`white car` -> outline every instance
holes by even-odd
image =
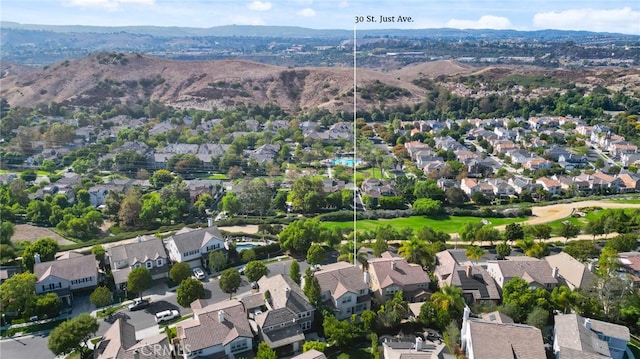
[[[198,279],[199,280],[203,280],[206,278],[206,274],[205,273],[201,268],[197,267],[198,268],[194,268],[192,272],[193,272],[194,277]]]
[[[166,311],[162,311],[155,314],[155,319],[157,323],[160,323],[172,320],[176,318],[180,317],[180,313],[176,310],[164,310]]]

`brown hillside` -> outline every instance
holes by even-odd
[[[348,96],[353,86],[353,70],[349,68],[288,68],[237,60],[209,61],[175,61],[137,54],[101,53],[77,60],[63,62],[44,69],[20,75],[10,75],[0,80],[0,96],[6,97],[12,106],[32,106],[42,103],[58,102],[62,104],[92,106],[115,100],[131,104],[139,99],[157,99],[173,106],[209,109],[215,106],[219,108],[244,104],[255,104],[274,103],[286,109],[303,109],[317,106],[335,110],[352,108],[352,97]],[[416,86],[397,79],[390,75],[367,69],[358,69],[358,86],[366,87],[375,80],[408,91],[407,95],[384,101],[389,105],[419,102],[424,92]],[[378,99],[373,99],[368,102],[378,103]]]
[[[468,74],[478,70],[478,68],[455,61],[451,60],[443,60],[439,61],[435,61],[413,64],[407,66],[394,72],[395,76],[405,81],[412,81],[413,79],[426,77],[433,79],[439,76],[444,76],[448,77],[453,75]]]

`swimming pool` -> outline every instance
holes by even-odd
[[[236,244],[236,250],[238,253],[244,250],[252,249],[258,246],[258,245],[250,243],[243,243],[241,244]]]
[[[341,165],[351,167],[353,167],[354,162],[354,158],[342,157],[337,157],[339,158],[334,158],[330,160],[330,164],[335,166],[336,165]],[[356,159],[354,164],[358,165],[361,163],[361,159]]]

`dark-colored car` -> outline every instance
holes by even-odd
[[[133,303],[129,305],[128,309],[131,311],[135,311],[143,309],[148,307],[149,305],[149,301],[144,299],[142,299],[136,298],[138,299],[134,299]]]

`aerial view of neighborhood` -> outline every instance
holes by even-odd
[[[464,0],[400,1],[328,0],[212,1],[204,0],[3,0],[0,6],[0,357],[39,359],[288,359],[640,359],[640,7],[636,1]]]

